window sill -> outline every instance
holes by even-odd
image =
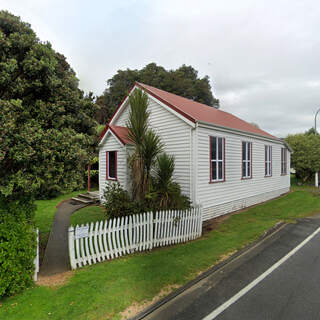
[[[242,177],[241,180],[248,180],[252,179],[252,175],[251,177]]]
[[[280,176],[287,176],[289,174],[286,173],[284,174],[280,174]]]
[[[227,180],[223,179],[225,180],[210,181],[209,180],[209,184],[213,184],[225,182]]]
[[[106,180],[113,181],[118,181],[118,179],[116,178],[106,178]]]
[[[268,178],[272,177],[272,175],[266,175],[263,177]]]

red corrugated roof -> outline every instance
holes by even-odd
[[[117,126],[108,126],[108,127],[119,139],[124,145],[128,144],[132,144],[132,143],[128,136],[128,129],[127,127]]]
[[[145,84],[136,82],[137,86],[143,89],[153,96],[193,122],[201,121],[214,124],[220,126],[243,131],[260,135],[265,136],[269,138],[277,139],[277,138],[251,124],[231,114],[195,101],[170,93]]]

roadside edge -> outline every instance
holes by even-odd
[[[165,304],[196,284],[200,281],[214,273],[229,263],[236,259],[261,243],[267,238],[275,234],[288,224],[282,221],[276,223],[273,227],[267,230],[255,241],[249,244],[235,253],[225,260],[213,266],[195,278],[163,298],[154,303],[129,320],[140,320],[144,318]]]

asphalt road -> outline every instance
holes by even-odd
[[[144,319],[152,320],[186,320],[190,319],[209,320],[213,319],[224,320],[230,319],[287,320],[320,319],[320,232],[314,235],[312,239],[307,242],[278,267],[280,261],[320,227],[320,216],[312,219],[302,219],[298,223],[287,225],[276,233],[269,237],[213,274],[199,282],[191,288],[156,310]],[[219,307],[225,305],[228,301],[232,301],[220,314],[215,314]],[[242,290],[252,285],[248,292]],[[264,276],[262,280],[256,284],[258,278]],[[264,277],[269,268],[273,270]],[[239,292],[245,292],[239,298]]]

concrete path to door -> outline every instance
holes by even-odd
[[[73,213],[81,208],[85,207],[88,204],[83,204],[77,203],[72,200],[67,200],[60,204],[57,208],[50,234],[47,245],[45,251],[44,258],[41,266],[39,275],[44,276],[49,276],[55,274],[64,272],[70,270],[69,264],[68,243],[68,228],[70,224],[70,218]]]

